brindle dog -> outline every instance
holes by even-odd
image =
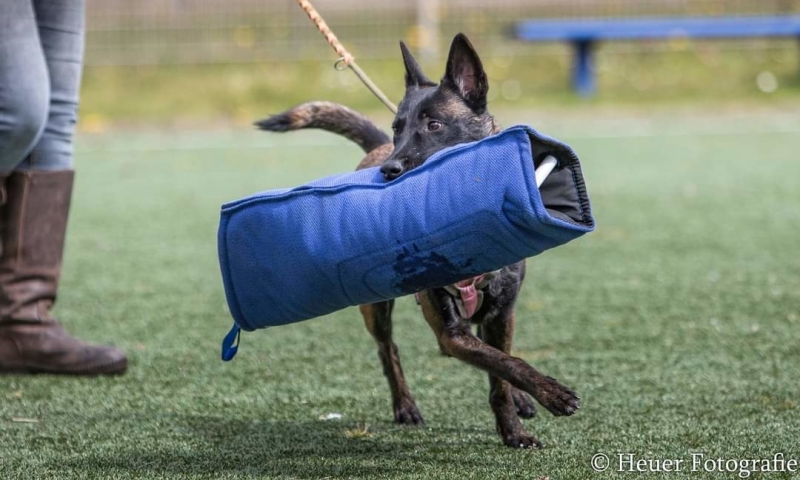
[[[487,111],[488,81],[478,55],[466,36],[459,33],[452,42],[444,76],[438,85],[425,76],[405,45],[400,43],[405,69],[405,94],[392,125],[394,136],[391,143],[387,135],[362,115],[340,105],[327,102],[307,103],[257,123],[260,128],[272,131],[287,131],[305,128],[320,128],[340,134],[358,143],[367,152],[358,169],[380,165],[381,174],[389,181],[420,165],[435,152],[454,145],[481,139],[499,131],[494,119]],[[482,289],[483,302],[471,318],[464,318],[457,307],[457,299],[444,288],[427,289],[417,295],[424,316],[436,336],[441,352],[486,371],[489,375],[489,402],[496,418],[497,429],[505,444],[517,448],[542,448],[542,443],[524,429],[519,417],[530,418],[537,413],[528,393],[555,416],[572,415],[579,407],[579,396],[556,380],[539,372],[523,360],[510,355],[515,320],[514,307],[525,273],[525,262],[503,267]],[[367,328],[377,343],[380,359],[391,390],[395,422],[408,425],[422,424],[423,420],[404,377],[397,347],[392,339],[392,314],[394,300],[359,306]],[[473,324],[477,325],[477,336],[471,332]]]

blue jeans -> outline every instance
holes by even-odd
[[[16,169],[49,170],[72,169],[73,139],[77,114],[83,58],[85,21],[84,16],[85,0],[0,0],[0,174],[7,174]]]

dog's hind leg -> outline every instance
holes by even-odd
[[[537,414],[537,409],[531,398],[527,393],[512,386],[512,395],[518,416],[526,419],[535,417]]]
[[[424,423],[423,418],[418,409],[407,385],[400,362],[398,349],[392,339],[392,320],[391,316],[394,304],[394,300],[383,302],[359,306],[368,330],[377,343],[379,356],[391,391],[395,423],[410,425],[416,425]]]
[[[514,387],[505,380],[489,374],[489,402],[496,419],[497,430],[506,445],[515,448],[543,448],[542,443],[536,438],[526,432],[519,418],[531,410],[535,413],[535,408],[526,394]],[[506,354],[510,354],[515,320],[512,305],[493,318],[488,319],[478,327],[478,335],[486,344],[497,349]],[[520,402],[527,402],[527,405],[519,405]],[[521,407],[524,411],[520,411]]]

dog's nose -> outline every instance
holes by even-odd
[[[396,160],[391,160],[383,163],[380,170],[386,180],[392,180],[400,176],[403,172],[403,167],[401,162]]]

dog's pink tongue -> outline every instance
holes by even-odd
[[[478,302],[478,293],[475,284],[475,279],[469,279],[456,283],[455,286],[458,290],[464,307],[464,314],[467,319],[471,318],[474,314],[477,308]]]

